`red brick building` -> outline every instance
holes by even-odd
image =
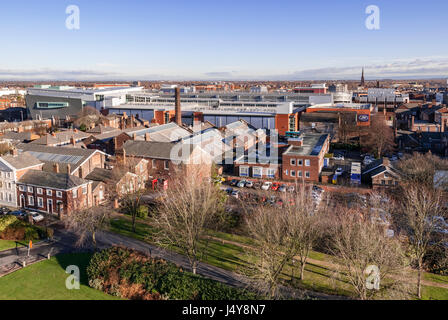
[[[39,170],[29,170],[17,181],[17,194],[19,207],[61,216],[68,215],[74,211],[89,208],[93,206],[92,189],[92,182],[75,176],[62,173],[38,171]]]

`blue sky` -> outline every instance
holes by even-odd
[[[205,0],[173,0],[169,1],[137,0],[89,0],[25,0],[4,1],[0,3],[0,25],[2,45],[0,52],[0,79],[103,79],[120,80],[137,79],[146,80],[169,79],[249,79],[297,80],[306,79],[358,79],[362,65],[366,67],[366,78],[445,77],[448,73],[448,49],[446,16],[448,1],[444,0],[368,0],[315,0],[311,1],[291,0],[229,0],[225,1]],[[369,30],[365,27],[366,9],[370,5],[377,5],[380,10],[380,30]],[[64,12],[69,5],[77,5],[80,10],[80,30],[68,30],[64,24],[68,15]]]

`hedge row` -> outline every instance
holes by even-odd
[[[164,260],[150,258],[136,251],[119,247],[113,247],[93,254],[87,270],[90,286],[110,294],[130,299],[156,300],[163,299],[186,300],[239,300],[256,299],[255,295],[243,289],[236,289],[223,284],[185,271],[173,264]]]
[[[20,241],[27,240],[38,240],[45,237],[45,230],[39,227],[31,225],[24,221],[19,220],[17,217],[10,215],[0,216],[0,239],[5,240]]]

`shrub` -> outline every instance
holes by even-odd
[[[163,299],[200,300],[225,300],[256,299],[255,295],[245,290],[233,288],[215,281],[184,271],[175,265],[162,259],[153,259],[133,250],[118,247],[114,247],[94,253],[87,269],[90,287],[101,288],[104,292],[130,299],[158,300]]]
[[[37,240],[43,237],[43,233],[45,233],[41,228],[31,225],[25,222],[18,219],[14,216],[5,216],[0,218],[0,239],[7,240],[13,240],[17,241],[26,240]]]
[[[4,231],[9,225],[19,222],[18,218],[12,215],[7,215],[0,217],[0,233]]]
[[[144,205],[141,205],[138,210],[137,216],[140,218],[147,218],[148,216],[148,207]]]

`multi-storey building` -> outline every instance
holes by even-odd
[[[18,203],[17,201],[16,182],[29,170],[42,170],[43,163],[28,153],[18,153],[16,149],[13,149],[12,154],[0,157],[0,206],[17,207]]]
[[[92,186],[93,182],[71,175],[59,172],[57,163],[55,166],[55,172],[48,172],[33,170],[28,171],[17,181],[17,195],[19,207],[62,216],[71,214],[73,211],[85,209],[92,207],[94,203],[92,192]]]

